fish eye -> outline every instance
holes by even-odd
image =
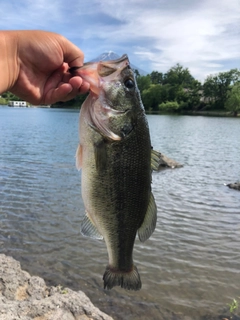
[[[134,87],[135,85],[133,80],[129,78],[125,80],[124,83],[125,87],[129,89],[135,88]]]

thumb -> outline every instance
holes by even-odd
[[[76,66],[82,66],[83,64],[84,59],[84,55],[82,51],[75,45],[67,39],[66,38],[61,36],[61,39],[60,44],[62,48],[63,52],[63,56],[64,62],[68,63],[69,67]]]

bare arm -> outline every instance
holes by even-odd
[[[61,35],[51,32],[30,30],[28,31],[0,31],[0,89],[0,93],[10,91],[21,98],[34,104],[50,104],[59,101],[66,101],[74,98],[77,94],[87,92],[89,88],[89,84],[83,81],[81,77],[71,75],[67,72],[70,66],[82,66],[84,56],[81,50]]]

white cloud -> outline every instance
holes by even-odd
[[[74,0],[67,6],[64,0],[20,0],[10,1],[0,0],[1,15],[0,28],[5,29],[34,29],[38,28],[60,32],[81,47],[88,60],[105,51],[112,50],[118,53],[127,53],[134,64],[147,71],[157,70],[164,72],[177,63],[189,68],[191,73],[200,80],[204,79],[208,74],[226,70],[230,67],[240,67],[233,64],[240,59],[240,4],[239,0],[228,1],[224,0],[187,0],[183,1],[173,0],[122,0],[117,3],[113,0],[91,0],[84,2]]]
[[[229,1],[208,0],[195,3],[188,3],[188,8],[183,8],[177,9],[173,7],[169,7],[165,8],[164,1],[160,2],[158,6],[149,6],[142,11],[139,1],[122,1],[121,6],[114,9],[114,5],[113,1],[105,1],[101,8],[107,13],[112,15],[118,18],[122,17],[127,23],[118,30],[115,30],[107,36],[108,40],[124,42],[124,38],[129,39],[139,39],[139,45],[133,48],[133,54],[138,56],[138,59],[142,60],[149,61],[152,69],[159,69],[164,71],[178,62],[189,68],[195,76],[202,79],[208,74],[224,70],[224,64],[225,60],[235,59],[240,58],[239,32],[240,28],[239,20],[240,14],[240,2],[235,0]],[[151,39],[152,45],[148,44],[144,47],[144,40],[148,38]],[[130,6],[129,10],[125,9]],[[209,61],[208,65],[205,61]]]

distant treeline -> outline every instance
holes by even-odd
[[[209,75],[202,84],[191,75],[189,69],[177,64],[164,73],[154,71],[145,76],[140,75],[138,70],[134,70],[137,82],[141,95],[144,106],[147,112],[166,113],[172,112],[175,113],[186,113],[200,111],[231,111],[235,116],[240,110],[240,70],[236,69],[232,69],[226,72],[221,72],[215,75]],[[80,95],[67,102],[58,102],[51,107],[80,107],[87,95]],[[2,95],[2,102],[0,99],[0,104],[5,100],[6,102],[10,100],[17,100],[19,99],[8,91]]]
[[[80,95],[73,99],[69,101],[65,102],[57,102],[57,103],[52,105],[52,107],[74,107],[79,108],[88,95],[86,94],[84,95]],[[9,101],[19,101],[23,100],[21,99],[10,92],[9,91],[4,93],[0,96],[0,105],[7,105]]]
[[[216,75],[209,75],[203,84],[202,84],[192,76],[187,68],[185,68],[178,63],[165,74],[155,71],[145,76],[141,76],[136,69],[135,73],[139,89],[141,93],[143,103],[146,110],[152,112],[166,112],[185,113],[199,111],[222,111],[227,110],[232,111],[235,116],[239,110],[240,112],[240,70],[236,69],[232,69],[226,72],[222,72]]]

